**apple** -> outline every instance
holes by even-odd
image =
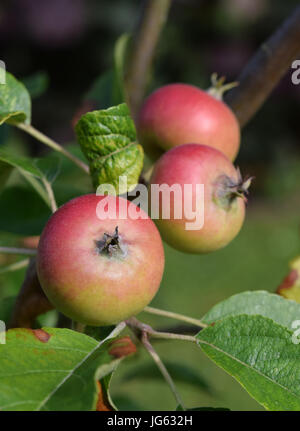
[[[120,197],[89,194],[74,199],[65,204],[54,213],[44,228],[39,243],[37,257],[37,272],[40,283],[47,297],[59,311],[76,321],[89,325],[98,326],[114,324],[140,312],[152,299],[159,288],[164,268],[164,253],[161,238],[153,221],[140,209],[130,202]],[[135,219],[133,217],[119,218],[119,209],[122,204],[127,210],[132,205],[142,217]],[[103,217],[104,209],[108,207],[106,216]],[[103,203],[103,209],[99,208]]]
[[[184,144],[168,151],[157,161],[152,174],[149,188],[152,202],[159,201],[157,205],[159,207],[157,220],[155,220],[163,239],[171,246],[181,251],[189,253],[207,253],[215,251],[225,246],[237,235],[241,228],[245,217],[245,196],[248,192],[251,180],[250,178],[243,182],[239,172],[222,152],[211,147],[197,144]],[[204,223],[191,229],[187,229],[187,224],[191,223],[191,217],[182,211],[182,218],[175,214],[175,207],[181,204],[182,208],[196,208],[196,197],[198,197],[200,204],[195,214],[199,215],[202,210]],[[163,185],[172,186],[179,185],[182,192],[180,197],[174,193],[169,193],[169,201],[163,198],[161,191],[157,192],[158,197],[153,196],[154,188]],[[170,218],[163,217],[163,211],[166,203],[170,202]],[[196,189],[197,184],[203,184],[204,189],[202,201],[199,193]],[[183,188],[187,185],[191,185],[190,193]]]
[[[227,84],[222,88],[217,80],[215,86],[208,91],[204,91],[192,85],[177,83],[164,86],[156,90],[147,98],[142,106],[137,119],[137,130],[139,140],[149,155],[157,155],[157,149],[168,150],[176,146],[192,142],[210,146],[223,152],[230,160],[234,160],[238,152],[240,144],[240,128],[237,120],[231,109],[219,98],[221,93],[234,84]]]

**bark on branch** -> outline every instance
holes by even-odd
[[[133,42],[132,50],[129,58],[128,67],[125,78],[126,90],[131,111],[134,119],[143,99],[148,77],[149,70],[152,62],[158,40],[162,29],[167,18],[169,9],[171,4],[171,0],[144,0],[143,10],[141,15],[140,20]]]
[[[225,100],[235,113],[242,127],[253,117],[289,68],[292,62],[300,56],[300,6],[298,6],[290,16],[282,25],[267,41],[263,43],[259,49],[250,60],[238,78],[240,85],[228,93]]]
[[[14,328],[20,327],[25,328],[32,328],[35,320],[39,315],[47,312],[54,308],[52,304],[48,300],[41,287],[36,272],[36,262],[34,257],[30,263],[25,276],[24,282],[18,295],[9,327]]]

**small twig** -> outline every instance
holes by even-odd
[[[58,207],[56,201],[51,184],[44,178],[42,178],[42,181],[44,185],[48,195],[49,199],[49,200],[53,214],[57,209]]]
[[[252,118],[262,105],[283,76],[291,66],[293,60],[297,59],[300,54],[300,6],[298,6],[290,16],[274,34],[265,42],[261,46],[251,59],[237,79],[239,86],[228,93],[225,100],[231,107],[235,113],[241,126],[243,126]]]
[[[182,400],[180,395],[177,390],[172,378],[164,364],[150,342],[149,341],[147,332],[143,332],[141,339],[141,341],[145,348],[151,356],[154,361],[159,369],[162,375],[166,381],[170,388],[176,400],[178,406],[179,404],[185,411],[185,408]]]
[[[48,146],[54,150],[59,152],[65,156],[73,162],[84,171],[84,172],[89,173],[89,168],[87,164],[86,164],[68,151],[63,147],[59,144],[33,127],[33,126],[23,123],[19,123],[15,126],[29,134],[44,144]]]
[[[133,117],[136,117],[137,112],[143,99],[148,78],[148,74],[153,59],[156,46],[158,42],[161,31],[167,18],[169,9],[171,4],[171,0],[144,0],[143,10],[141,15],[140,20],[133,42],[131,54],[129,57],[127,73],[125,77],[126,91],[129,99],[129,103]]]
[[[29,265],[30,259],[25,259],[20,261],[19,261],[4,267],[0,267],[0,274],[4,274],[4,273],[16,271],[24,268]]]
[[[148,307],[145,307],[143,311],[152,314],[159,315],[183,321],[191,324],[198,327],[203,328],[207,327],[207,325],[200,320],[190,317],[173,312],[162,310],[147,306]]]
[[[148,325],[141,322],[134,317],[130,318],[130,319],[126,320],[126,325],[134,331],[138,337],[141,333],[147,332],[147,333],[150,337],[164,339],[172,339],[176,340],[189,341],[195,343],[196,343],[196,337],[187,335],[172,333],[155,331],[152,327]]]
[[[13,247],[8,247],[0,246],[0,253],[7,254],[18,254],[22,255],[35,256],[37,252],[37,250],[35,249],[19,248]]]

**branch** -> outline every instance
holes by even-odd
[[[126,324],[133,332],[141,342],[153,359],[170,388],[176,400],[177,404],[181,406],[185,410],[183,403],[170,374],[157,353],[150,342],[148,338],[152,336],[160,338],[170,338],[172,339],[178,335],[176,334],[167,334],[159,333],[151,328],[150,326],[143,323],[137,320],[134,316],[126,321]],[[196,342],[195,337],[181,336],[179,337],[188,337],[190,341]],[[162,334],[162,337],[158,336]]]
[[[195,336],[184,335],[175,333],[163,332],[156,331],[150,326],[141,322],[137,319],[135,317],[129,318],[131,319],[126,320],[126,325],[134,332],[136,336],[140,339],[142,334],[147,333],[149,337],[153,337],[153,338],[173,340],[189,341],[195,343],[196,343],[196,339]]]
[[[149,69],[152,63],[156,46],[158,42],[161,31],[167,18],[169,9],[171,4],[171,0],[144,0],[143,10],[140,20],[133,42],[132,50],[129,59],[127,72],[125,77],[126,91],[128,95],[129,103],[133,117],[135,118],[138,110],[143,99],[148,78]]]
[[[179,405],[185,410],[181,397],[177,390],[172,378],[164,364],[155,350],[150,342],[149,343],[148,335],[145,331],[141,337],[141,341],[145,348],[148,352],[156,364],[165,380],[169,386],[174,396],[177,403],[177,405]]]
[[[240,85],[231,91],[225,99],[235,113],[242,128],[257,112],[289,68],[291,64],[300,54],[300,6],[298,6],[290,16],[282,25],[267,41],[263,43],[259,49],[250,60],[238,78]]]
[[[17,298],[9,327],[14,328],[20,327],[25,328],[32,328],[35,320],[39,315],[51,310],[54,308],[48,300],[41,287],[36,272],[36,262],[34,257],[30,263],[26,273],[25,279]]]

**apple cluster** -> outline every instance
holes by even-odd
[[[138,138],[149,155],[165,151],[154,166],[149,184],[166,184],[171,187],[175,184],[204,185],[204,223],[200,230],[189,230],[185,228],[187,220],[184,215],[180,220],[174,216],[175,198],[170,196],[170,217],[166,219],[160,216],[155,224],[147,213],[136,219],[121,219],[112,214],[101,221],[97,215],[97,206],[102,199],[108,199],[114,209],[124,203],[123,197],[86,195],[74,199],[59,208],[49,220],[40,238],[37,257],[37,270],[40,283],[49,300],[63,313],[76,321],[95,326],[114,324],[140,312],[153,298],[160,286],[164,268],[164,254],[162,239],[178,250],[189,253],[209,253],[226,246],[238,233],[244,221],[246,197],[251,180],[243,181],[240,173],[232,163],[236,156],[240,145],[240,129],[235,115],[223,102],[219,96],[222,91],[204,91],[190,85],[172,84],[158,89],[147,98],[140,111],[137,123]],[[183,200],[189,199],[192,206],[197,188],[193,187],[189,196],[182,195]],[[125,205],[135,205],[125,199]]]

